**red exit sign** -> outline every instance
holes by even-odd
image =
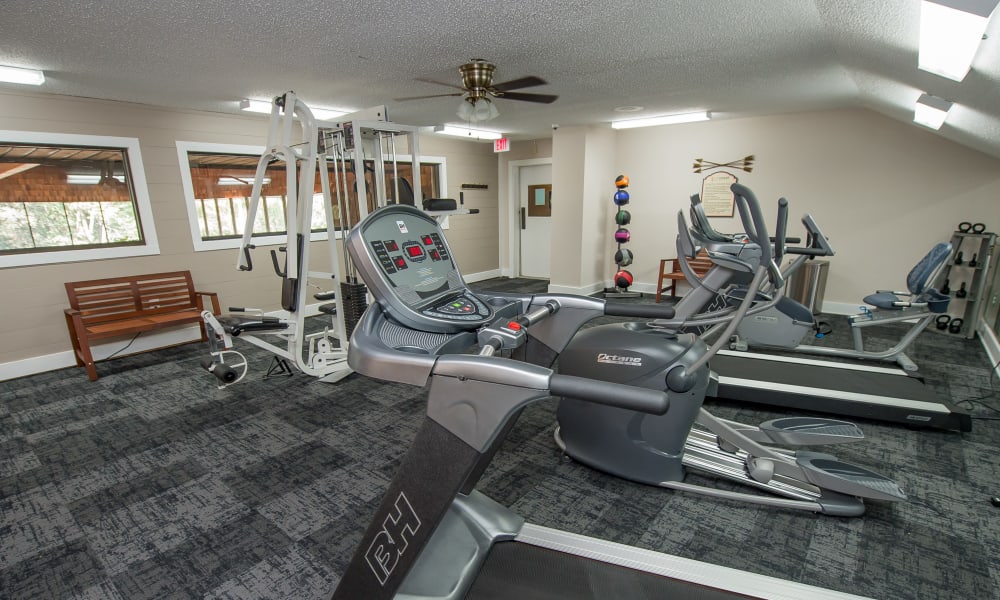
[[[494,140],[494,152],[496,153],[509,151],[510,147],[509,146],[510,142],[509,138],[503,138]]]

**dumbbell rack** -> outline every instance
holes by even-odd
[[[996,234],[992,232],[978,233],[955,231],[951,237],[952,252],[947,262],[935,282],[935,287],[943,292],[946,282],[951,298],[947,315],[953,320],[962,319],[960,331],[956,334],[971,339],[975,337],[979,321],[982,315],[982,298],[986,285],[992,251],[996,240]],[[955,294],[965,285],[965,297],[959,297]],[[974,266],[969,265],[974,256],[976,261]],[[961,254],[961,263],[955,264]]]
[[[624,207],[629,203],[630,197],[627,188],[629,184],[628,176],[619,175],[615,182],[617,190],[613,198],[616,211],[614,219],[617,226],[614,236],[617,242],[617,247],[614,257],[616,265],[616,271],[612,278],[613,287],[605,289],[604,296],[608,298],[635,298],[643,296],[640,292],[633,292],[628,290],[629,285],[619,285],[619,274],[625,272],[630,279],[632,274],[623,268],[631,264],[634,257],[630,250],[622,247],[630,240],[630,232],[624,227],[630,223],[631,215]]]

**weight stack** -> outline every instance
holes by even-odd
[[[365,311],[367,307],[366,299],[367,291],[365,284],[358,282],[351,282],[343,281],[340,286],[341,290],[341,303],[344,313],[345,333],[349,339]]]

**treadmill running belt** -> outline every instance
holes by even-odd
[[[729,355],[716,355],[709,364],[719,377],[718,398],[794,408],[851,417],[902,423],[916,427],[932,427],[965,431],[971,431],[971,416],[964,410],[943,400],[917,377],[839,368],[834,363],[829,366],[795,363]]]
[[[757,597],[734,593],[667,577],[610,564],[523,543],[507,541],[496,543],[492,546],[483,566],[466,596],[466,600],[549,600],[562,598],[578,600],[661,600],[670,599],[715,600],[752,599]]]

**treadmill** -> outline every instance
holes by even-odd
[[[931,428],[969,432],[972,427],[971,415],[963,409],[943,400],[919,378],[901,369],[857,362],[835,362],[792,356],[721,350],[710,362],[715,378],[706,395],[719,399],[739,401],[904,424],[912,427]]]
[[[665,392],[553,373],[551,369],[494,355],[496,351],[522,348],[529,327],[555,350],[563,348],[583,322],[598,316],[668,317],[671,307],[606,303],[594,298],[553,295],[522,296],[506,294],[479,296],[467,289],[442,232],[433,218],[410,206],[389,206],[374,212],[348,234],[345,246],[375,298],[354,331],[348,360],[353,370],[371,377],[429,387],[427,415],[332,597],[336,600],[412,600],[598,598],[688,598],[714,600],[737,598],[850,598],[854,596],[531,525],[516,514],[473,489],[526,404],[556,395],[656,414],[666,413],[669,401]],[[477,346],[479,354],[462,353]]]

